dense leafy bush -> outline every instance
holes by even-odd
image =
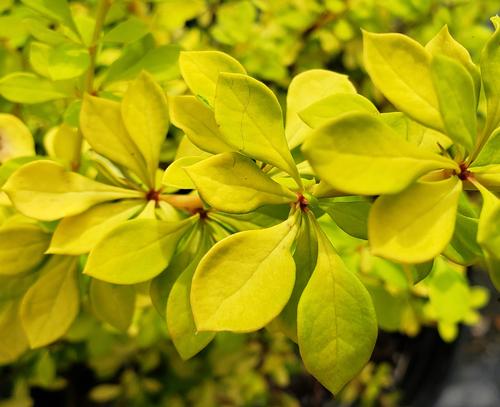
[[[216,381],[200,385],[201,378],[174,357],[165,341],[167,334],[182,359],[191,359],[215,339],[215,344],[193,364],[217,372],[221,353],[230,360],[249,353],[254,372],[241,368],[230,403],[293,403],[291,396],[267,388],[287,386],[289,374],[301,369],[284,335],[297,343],[304,366],[335,395],[364,368],[372,352],[379,328],[415,335],[423,325],[436,325],[444,340],[454,340],[459,323],[474,324],[489,295],[484,288],[468,286],[465,267],[485,265],[495,286],[500,289],[500,204],[496,195],[500,187],[498,46],[500,33],[498,16],[493,18],[494,34],[473,20],[488,7],[480,2],[448,8],[428,3],[389,2],[384,12],[338,2],[319,3],[265,2],[127,2],[100,0],[96,3],[26,0],[21,3],[1,2],[3,27],[9,27],[2,53],[0,136],[0,265],[0,364],[16,363],[22,371],[12,375],[18,401],[27,397],[25,385],[60,386],[55,366],[78,360],[78,345],[83,347],[95,372],[105,378],[120,374],[123,385],[94,388],[94,399],[171,400],[176,390],[159,392],[157,379],[147,377],[168,354],[170,374],[199,384],[187,397],[217,405],[221,392]],[[424,46],[405,35],[363,32],[363,65],[378,91],[373,91],[359,75],[361,51],[357,26],[380,30],[397,16],[399,23],[411,25],[433,11],[433,23],[408,30],[428,40]],[[441,23],[447,14],[461,17],[468,31],[480,33],[469,47],[477,57],[482,46],[479,65]],[[359,94],[347,75],[317,67],[340,59],[373,101]],[[226,333],[249,333],[265,327],[274,335],[245,348],[246,336]],[[249,73],[287,89],[286,96],[273,91]],[[369,364],[360,379],[386,376]],[[117,372],[133,358],[143,376],[130,369]],[[215,47],[231,52],[242,62],[219,50],[179,51]],[[349,399],[352,386],[340,395]],[[109,353],[104,363],[95,359]]]

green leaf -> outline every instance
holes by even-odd
[[[0,303],[0,332],[3,332],[0,336],[0,365],[8,364],[13,362],[27,350],[29,345],[19,316],[20,300],[15,300],[2,303]]]
[[[279,316],[273,321],[277,326],[283,332],[296,343],[298,342],[297,333],[297,310],[299,301],[302,294],[316,265],[316,261],[318,253],[318,242],[314,227],[314,215],[309,210],[301,219],[301,223],[297,238],[297,244],[293,256],[296,267],[296,274],[294,287],[290,299]]]
[[[98,280],[92,279],[90,283],[89,293],[90,303],[94,312],[98,318],[119,330],[125,332],[131,324],[135,308],[135,290],[133,286],[125,286],[112,284]]]
[[[76,33],[77,32],[67,0],[21,0],[24,4],[39,12],[41,14],[50,19],[61,23],[65,25]]]
[[[149,31],[148,26],[140,19],[135,17],[131,17],[115,26],[110,31],[105,34],[103,38],[103,42],[114,43],[118,43],[125,44],[136,41],[146,35]]]
[[[381,196],[373,204],[369,219],[369,238],[372,254],[403,263],[419,263],[427,261],[439,255],[449,243],[453,234],[456,217],[458,201],[462,188],[460,180],[455,176],[444,180],[431,182],[418,181],[398,194]]]
[[[50,344],[64,335],[78,314],[79,306],[79,292],[77,274],[77,257],[56,256],[51,258],[42,271],[39,279],[26,293],[22,301],[20,314],[23,325],[31,347],[36,348]]]
[[[25,215],[41,220],[54,220],[81,213],[97,204],[118,199],[135,198],[144,198],[143,192],[120,188],[94,181],[79,174],[67,171],[64,167],[54,162],[46,160],[39,160],[25,165],[16,171],[9,179],[3,188],[17,209]]]
[[[288,147],[284,132],[281,107],[276,97],[263,83],[243,74],[221,73],[217,85],[215,100],[215,117],[226,142],[240,152],[273,165],[285,171],[295,179],[299,186],[301,185],[300,177]]]
[[[180,70],[183,78],[189,88],[194,95],[201,97],[213,106],[219,74],[222,72],[228,72],[245,74],[246,72],[242,65],[236,60],[227,54],[217,51],[186,51],[180,53],[179,62]]]
[[[45,77],[50,78],[49,69],[48,70],[49,63],[49,59],[52,48],[50,46],[40,42],[33,41],[30,45],[29,52],[29,60],[32,67],[35,72],[40,75]]]
[[[120,165],[130,169],[151,187],[145,161],[134,141],[128,133],[122,120],[121,108],[119,103],[113,101],[86,95],[84,98],[80,118],[80,124],[84,137],[95,151]]]
[[[221,134],[215,120],[213,111],[204,103],[194,96],[174,96],[170,98],[170,114],[172,123],[183,131],[192,143],[202,150],[215,154],[234,150],[234,148],[228,145]]]
[[[271,228],[241,232],[230,236],[217,243],[201,261],[193,277],[191,293],[191,306],[198,331],[222,331],[247,332],[258,330],[266,325],[280,313],[290,298],[295,283],[295,265],[290,251],[298,229],[296,216]]]
[[[476,167],[483,167],[496,164],[500,166],[500,127],[493,132],[475,160],[471,164],[471,170]]]
[[[484,91],[486,97],[487,107],[486,121],[483,132],[487,136],[496,128],[500,126],[500,78],[498,74],[500,70],[500,49],[499,45],[500,37],[500,18],[496,16],[491,19],[495,27],[495,31],[486,44],[481,55],[480,66]]]
[[[433,56],[442,55],[452,58],[462,64],[466,69],[473,79],[476,100],[478,99],[481,86],[481,77],[479,69],[472,60],[468,50],[453,38],[449,32],[447,25],[446,25],[425,45],[425,49]]]
[[[76,255],[88,253],[106,233],[132,217],[139,212],[144,205],[137,200],[122,200],[124,201],[101,203],[80,214],[63,218],[56,227],[47,253],[58,254]]]
[[[470,167],[469,169],[473,175],[474,179],[486,188],[491,191],[500,191],[500,164],[495,164],[493,165],[488,165],[480,167]]]
[[[344,231],[350,235],[360,239],[368,239],[367,232],[368,215],[371,207],[371,202],[357,197],[349,197],[341,199],[321,200],[320,207],[325,210],[334,222]]]
[[[97,279],[116,284],[132,284],[147,281],[159,274],[167,267],[175,251],[179,240],[193,221],[192,217],[182,222],[172,222],[158,221],[154,219],[135,219],[124,223],[113,229],[100,240],[93,249],[90,254],[85,268],[84,273]]]
[[[432,59],[431,68],[431,75],[436,93],[438,98],[441,115],[447,134],[454,142],[465,147],[467,151],[471,152],[475,144],[476,134],[476,103],[474,86],[472,78],[464,67],[459,63],[448,57],[438,55]]]
[[[11,102],[28,104],[39,103],[60,99],[68,97],[66,93],[56,87],[53,82],[39,77],[30,73],[20,72],[7,75],[0,79],[0,95]]]
[[[364,57],[365,68],[376,86],[398,110],[402,111],[415,120],[425,125],[440,130],[443,126],[439,111],[437,96],[434,90],[430,72],[431,55],[417,42],[404,35],[396,33],[386,34],[376,34],[363,31]]]
[[[90,63],[90,58],[88,50],[71,44],[61,44],[52,49],[49,54],[47,71],[51,79],[55,81],[75,78],[80,76],[86,72]]]
[[[180,50],[179,45],[175,44],[170,44],[157,47],[153,45],[142,47],[141,40],[130,44],[124,50],[121,57],[116,60],[110,67],[102,84],[108,84],[119,81],[133,80],[144,70],[150,73],[158,81],[167,81],[175,79],[179,77],[178,59]],[[148,39],[149,35],[143,38]],[[150,39],[151,43],[154,40]]]
[[[185,169],[195,185],[202,198],[211,206],[223,212],[236,213],[245,213],[267,204],[281,204],[293,202],[297,200],[296,194],[271,179],[268,175],[264,174],[252,160],[238,153],[222,153],[204,160]]]
[[[168,131],[169,124],[167,100],[165,94],[161,88],[148,73],[142,72],[137,79],[132,82],[125,93],[121,106],[122,119],[130,137],[137,146],[143,157],[149,172],[151,185],[154,185],[155,177],[158,166],[161,147]]]
[[[166,309],[166,317],[169,334],[180,356],[185,360],[190,358],[195,355],[204,348],[211,342],[215,335],[213,332],[198,332],[195,323],[190,302],[190,295],[193,276],[200,259],[210,249],[211,243],[206,236],[202,241],[196,255],[185,269],[175,281],[169,294]]]
[[[0,228],[0,264],[2,265],[0,269],[0,275],[15,275],[24,273],[30,271],[44,260],[44,254],[50,242],[50,235],[37,226],[30,224],[16,224],[5,226]]]
[[[374,308],[369,293],[354,273],[348,270],[317,223],[316,230],[318,237],[318,256],[315,269],[300,299],[298,306],[297,323],[299,348],[305,366],[327,389],[336,394],[359,372],[368,361],[374,348],[377,335],[377,324]]]
[[[10,114],[0,113],[0,164],[13,158],[27,156],[31,156],[35,155],[35,150],[34,141],[30,131],[18,118]]]
[[[496,288],[500,291],[500,268],[498,267],[500,263],[500,200],[495,195],[479,184],[475,183],[481,193],[483,199],[483,203],[479,219],[477,238],[479,245],[484,249],[487,264],[490,272],[490,277]]]
[[[318,175],[335,189],[346,192],[356,194],[375,195],[399,192],[425,173],[435,170],[445,168],[458,170],[458,165],[452,160],[419,148],[403,139],[393,130],[376,117],[368,113],[355,112],[346,114],[326,123],[313,131],[305,142],[302,149],[305,155]]]
[[[374,105],[367,99],[360,95],[354,94],[339,93],[329,96],[314,103],[298,113],[301,119],[309,126],[314,129],[328,121],[345,113],[356,111],[378,114],[378,111]]]
[[[328,96],[340,93],[345,94],[355,94],[356,90],[353,85],[349,80],[347,76],[326,70],[314,69],[302,73],[294,77],[289,86],[287,96],[286,125],[286,137],[291,150],[302,143],[309,128],[303,122],[299,116],[299,113],[312,104]]]

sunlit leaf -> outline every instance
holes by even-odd
[[[0,113],[0,164],[13,158],[27,156],[31,156],[35,155],[35,150],[34,141],[30,131],[18,118],[12,115]]]

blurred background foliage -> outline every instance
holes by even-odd
[[[171,0],[115,0],[105,20],[103,42],[95,66],[95,93],[118,99],[128,82],[144,69],[152,73],[169,95],[181,94],[187,89],[180,77],[177,60],[180,50],[220,49],[236,57],[253,76],[270,85],[282,100],[291,77],[310,68],[325,68],[347,74],[361,92],[383,109],[386,103],[369,82],[362,66],[361,30],[406,33],[424,44],[446,23],[453,36],[467,48],[475,61],[491,31],[488,18],[499,11],[497,2],[488,0]],[[0,352],[0,407],[32,406],[35,399],[53,406],[267,406],[333,405],[398,406],[403,397],[395,371],[401,363],[394,356],[378,355],[340,395],[334,404],[327,392],[304,372],[295,345],[277,333],[264,332],[250,335],[224,334],[193,360],[182,361],[169,341],[164,322],[149,303],[146,286],[138,285],[135,319],[126,333],[98,321],[84,294],[82,312],[63,340],[44,349],[27,351],[23,346],[12,352]],[[62,137],[71,138],[71,129],[78,121],[82,83],[89,65],[88,49],[80,49],[62,18],[28,8],[29,1],[0,0],[0,112],[12,113],[22,118],[35,136],[38,153],[69,159],[71,147],[61,143]],[[423,329],[437,330],[443,341],[451,342],[458,337],[461,325],[484,325],[479,310],[489,302],[489,290],[469,282],[466,265],[472,263],[478,248],[453,246],[425,270],[399,265],[370,255],[365,240],[353,237],[325,218],[322,225],[348,265],[359,273],[373,297],[381,330],[398,338],[417,337]],[[82,38],[90,46],[97,1],[70,1],[73,19]],[[165,166],[175,158],[188,154],[189,145],[179,144],[182,135],[173,128],[163,150],[162,160]],[[7,277],[1,286],[11,288],[0,292],[0,308],[12,306],[16,291],[23,292],[22,285],[10,286]],[[0,206],[0,226],[8,224],[15,216],[9,207]],[[462,213],[472,219],[477,218],[476,207],[461,208]],[[0,169],[0,186],[12,170],[3,165]],[[32,88],[45,90],[44,97],[33,100]],[[411,283],[415,277],[427,275],[432,268],[430,276],[416,285]],[[0,330],[10,322],[0,312]],[[379,349],[387,338],[381,333]],[[82,278],[82,294],[88,282]],[[337,203],[335,210],[342,211],[342,203]],[[457,258],[459,252],[469,258]]]

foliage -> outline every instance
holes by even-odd
[[[335,1],[322,10],[315,1],[305,2],[313,29],[296,26],[298,6],[277,2],[275,7],[258,2],[240,1],[213,5],[206,18],[204,2],[158,2],[145,9],[143,3],[99,0],[90,16],[87,4],[25,0],[22,5],[7,3],[5,21],[28,21],[27,28],[9,34],[0,87],[3,112],[0,116],[0,241],[1,279],[5,287],[0,292],[0,364],[7,364],[24,356],[41,369],[53,369],[46,346],[61,339],[86,341],[92,355],[93,335],[109,338],[111,348],[117,331],[142,334],[153,306],[165,321],[168,335],[182,359],[190,359],[210,344],[237,337],[227,334],[266,330],[280,332],[298,344],[304,367],[335,395],[368,364],[379,328],[415,335],[423,324],[436,324],[444,340],[454,340],[459,323],[475,324],[488,296],[484,288],[468,286],[464,267],[485,264],[496,287],[500,289],[500,230],[499,93],[498,72],[500,18],[492,18],[495,29],[483,46],[479,66],[445,26],[424,45],[405,35],[363,32],[363,62],[371,80],[388,102],[382,111],[358,92],[348,76],[324,69],[308,69],[292,78],[284,98],[247,72],[287,85],[288,72],[257,70],[263,38],[252,39],[256,21],[265,26],[257,32],[287,39],[287,46],[272,48],[287,55],[295,37],[311,34],[287,62],[299,71],[311,42],[319,40],[326,48],[331,21],[337,41],[358,21],[360,9],[350,9]],[[207,48],[200,32],[240,57],[242,63],[222,51],[187,51],[166,41],[191,18],[198,18],[199,28],[183,28],[177,41],[186,48]],[[94,396],[124,397],[131,378],[123,377],[124,387],[94,388]],[[410,21],[417,11],[391,1],[393,13]],[[25,46],[31,68],[21,72],[16,46]],[[358,34],[351,34],[340,47],[348,48]],[[203,23],[217,9],[216,24]],[[254,376],[248,386],[267,386]],[[278,21],[289,29],[281,31],[273,25]],[[124,13],[130,6],[139,17]],[[216,390],[202,387],[208,397]],[[107,325],[100,328],[93,316]],[[254,44],[240,52],[243,43]]]

